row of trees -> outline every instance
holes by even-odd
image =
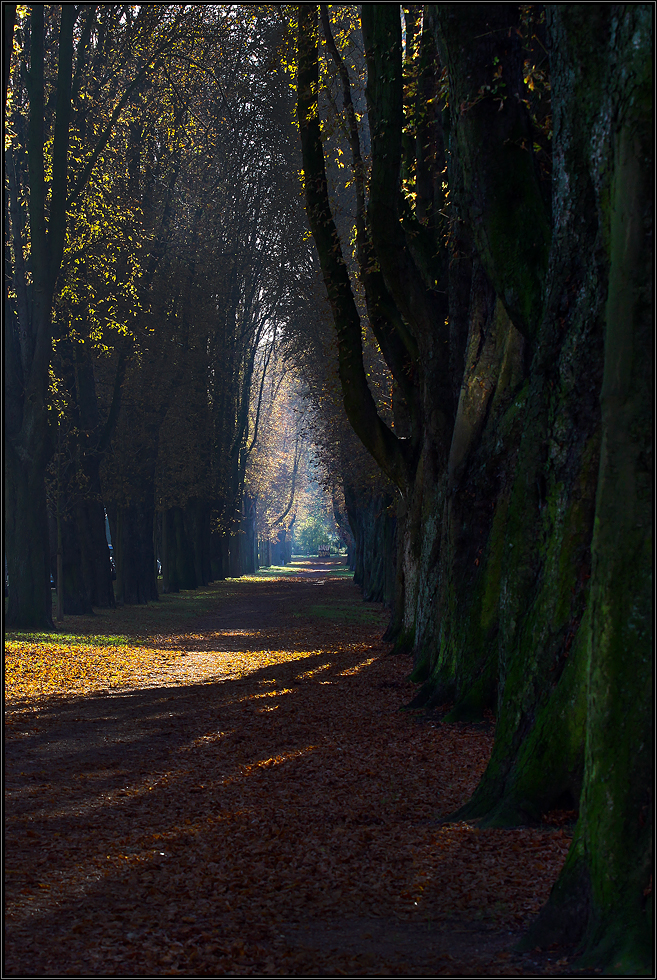
[[[258,557],[252,529],[258,489],[245,496],[246,471],[256,446],[262,399],[281,327],[302,313],[298,285],[308,254],[289,132],[290,99],[285,75],[275,59],[284,23],[274,10],[182,4],[102,5],[5,5],[7,57],[5,222],[6,314],[6,548],[11,586],[7,623],[22,627],[48,627],[51,615],[50,581],[52,552],[60,552],[64,613],[90,612],[92,607],[157,600],[156,557],[161,559],[165,592],[190,587],[253,568]],[[109,515],[117,577],[113,589],[105,533],[105,509]]]
[[[416,703],[452,704],[449,720],[480,718],[488,707],[498,715],[493,756],[473,799],[456,816],[500,826],[537,819],[555,806],[579,806],[579,819],[568,860],[528,943],[582,940],[587,962],[621,973],[650,971],[651,950],[651,425],[651,356],[652,10],[649,5],[541,6],[442,4],[362,5],[362,40],[367,70],[367,116],[358,110],[361,59],[354,34],[335,35],[325,5],[301,4],[298,9],[298,105],[307,211],[333,316],[345,410],[355,431],[396,491],[397,574],[392,635],[415,656],[414,678],[424,685]],[[351,160],[353,234],[345,236],[334,188],[334,127],[323,123],[341,92],[342,160]],[[364,360],[365,317],[388,367],[393,386],[393,420],[386,416]]]

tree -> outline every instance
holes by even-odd
[[[185,18],[193,15],[185,5],[143,5],[137,12],[117,4],[98,11],[92,6],[81,19],[81,9],[70,4],[56,5],[33,4],[17,25],[19,56],[10,77],[9,131],[12,144],[8,173],[14,180],[9,196],[10,241],[5,243],[6,265],[9,271],[6,299],[5,365],[6,433],[6,543],[11,589],[7,622],[16,627],[45,627],[51,625],[51,607],[45,487],[45,470],[53,448],[48,425],[48,389],[51,352],[53,302],[64,251],[70,207],[86,187],[124,106],[177,38]],[[111,55],[105,64],[104,95],[111,107],[105,127],[99,131],[87,125],[82,103],[87,95],[85,83],[93,52],[96,63]]]
[[[29,63],[23,64],[27,103],[25,139],[30,191],[29,228],[30,254],[30,292],[23,259],[23,237],[16,206],[12,225],[14,254],[10,292],[7,297],[5,343],[6,439],[5,493],[6,507],[6,546],[11,586],[8,613],[9,624],[27,627],[51,626],[51,597],[44,473],[50,452],[47,412],[47,396],[52,300],[64,243],[68,145],[73,56],[73,30],[77,11],[69,4],[62,9],[59,25],[50,16],[46,25],[45,7],[34,5],[29,16]],[[46,69],[51,78],[55,72],[55,106],[52,121],[52,159],[50,209],[46,219],[45,128],[45,97]],[[47,27],[49,40],[54,39],[58,49],[56,69],[50,57],[46,63],[44,45]]]

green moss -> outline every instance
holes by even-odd
[[[494,826],[539,819],[565,792],[577,801],[582,778],[585,716],[586,663],[590,629],[587,613],[587,573],[598,462],[599,434],[594,434],[580,451],[580,464],[568,487],[554,478],[542,507],[537,488],[543,471],[536,430],[543,424],[540,416],[530,421],[523,440],[525,447],[512,494],[498,504],[489,541],[486,588],[482,596],[480,630],[491,629],[501,612],[494,599],[505,590],[500,622],[500,704],[493,754],[485,774],[470,803],[459,812],[459,818],[481,817]]]
[[[567,793],[575,807],[580,794],[584,761],[584,743],[586,719],[586,679],[588,648],[590,641],[590,611],[588,607],[568,655],[567,663],[549,697],[543,700],[536,709],[535,722],[519,749],[513,775],[507,784],[506,799],[509,804],[520,809],[537,821]]]
[[[490,411],[492,417],[496,417],[502,408],[506,408],[507,402],[512,393],[522,385],[524,372],[523,359],[524,340],[522,336],[508,319],[506,312],[497,301],[502,312],[500,314],[506,318],[508,326],[503,335],[503,347],[502,358]],[[515,397],[516,401],[522,398],[522,394],[518,392]],[[504,430],[504,421],[501,422],[500,430]]]
[[[481,722],[484,718],[484,711],[494,709],[496,699],[497,659],[495,655],[495,651],[491,650],[486,660],[482,673],[467,690],[465,695],[461,697],[445,718],[445,722]]]
[[[433,685],[432,705],[456,700],[450,717],[455,720],[480,720],[486,708],[495,709],[497,696],[500,590],[504,558],[504,545],[510,494],[504,488],[497,500],[490,530],[474,567],[469,556],[465,562],[460,538],[469,521],[468,511],[454,505],[448,510],[449,538],[445,534],[441,548],[441,564],[451,572],[443,580],[440,605],[433,606],[436,638],[431,649],[429,679],[425,675],[425,662],[413,679]],[[492,459],[496,468],[514,466],[508,448],[516,445],[528,388],[526,384],[509,399],[499,400],[495,417],[489,416],[480,442],[469,465],[474,475],[468,479],[488,481],[487,469]],[[502,335],[501,343],[510,336],[508,328]],[[513,332],[516,345],[520,342],[519,334]],[[509,327],[506,313],[501,314]]]
[[[401,629],[395,641],[393,652],[395,654],[408,654],[412,652],[414,648],[415,634],[415,628],[407,628],[405,629]],[[428,663],[428,655],[424,658]],[[418,662],[425,662],[421,660]]]
[[[629,929],[622,920],[618,920],[615,926],[608,927],[602,940],[591,948],[573,964],[578,970],[604,967],[604,975],[623,977],[646,976],[655,977],[652,965],[653,955],[652,930],[646,922],[646,929]]]
[[[500,588],[506,526],[509,506],[509,494],[504,494],[498,499],[488,544],[488,552],[485,569],[483,593],[480,608],[480,620],[482,633],[486,636],[499,619],[499,608]]]
[[[431,674],[431,645],[425,642],[420,646],[415,646],[414,653],[414,666],[410,676],[413,683],[423,683],[427,681]],[[407,643],[411,642],[410,632],[407,636]]]

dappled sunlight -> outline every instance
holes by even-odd
[[[330,668],[332,665],[329,663],[323,664],[311,670],[306,671],[297,675],[295,678],[295,680],[299,681],[312,678],[318,673],[325,670]]]
[[[143,674],[165,669],[172,664],[176,656],[174,651],[125,645],[117,646],[83,643],[71,644],[52,642],[43,643],[6,640],[5,645],[5,704],[9,706],[49,696],[88,693],[136,682]]]
[[[319,584],[316,580],[318,576],[333,579],[353,579],[353,572],[346,566],[342,557],[325,558],[309,557],[304,558],[298,557],[285,566],[277,566],[261,567],[257,572],[243,577],[243,581],[266,583],[273,582],[303,582],[309,584]]]
[[[286,753],[280,753],[275,756],[260,760],[253,764],[244,767],[244,773],[249,774],[255,770],[279,765],[289,760],[299,758],[316,749],[316,745],[309,745],[309,746]]]
[[[376,661],[377,657],[371,657],[350,668],[340,671],[340,676],[348,676],[356,674],[363,669]]]
[[[216,638],[229,636],[248,637],[262,636],[262,631],[258,630],[234,629],[200,633],[183,633],[171,636],[169,642],[173,646],[182,645],[194,640],[198,640],[206,642]]]
[[[286,689],[271,691],[270,692],[254,694],[249,696],[252,699],[267,697],[272,697],[292,693],[294,693],[295,689],[287,688]]]
[[[126,646],[97,648],[90,644],[71,646],[56,644],[35,644],[7,641],[5,653],[5,704],[9,707],[17,707],[45,697],[76,695],[95,692],[120,691],[139,680],[142,685],[160,684],[167,677],[173,685],[195,681],[207,681],[223,676],[235,678],[252,674],[267,666],[325,656],[326,650],[273,650],[243,651],[184,650],[179,647],[183,636],[179,635],[171,649]],[[7,723],[12,724],[11,713]]]

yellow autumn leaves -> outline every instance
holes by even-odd
[[[321,655],[323,651],[296,650],[224,651],[189,649],[189,641],[194,639],[202,646],[202,638],[192,635],[176,637],[181,648],[163,649],[146,645],[123,645],[120,641],[116,644],[92,642],[60,642],[54,640],[8,640],[5,645],[5,702],[8,707],[17,702],[52,696],[73,696],[129,686],[142,687],[154,683],[201,683],[218,677],[241,677],[260,669],[298,659]]]
[[[177,655],[172,652],[119,645],[109,646],[86,643],[73,644],[52,642],[9,641],[5,645],[5,699],[7,704],[20,700],[27,700],[52,695],[81,694],[124,685],[133,681],[145,669],[162,668]]]

